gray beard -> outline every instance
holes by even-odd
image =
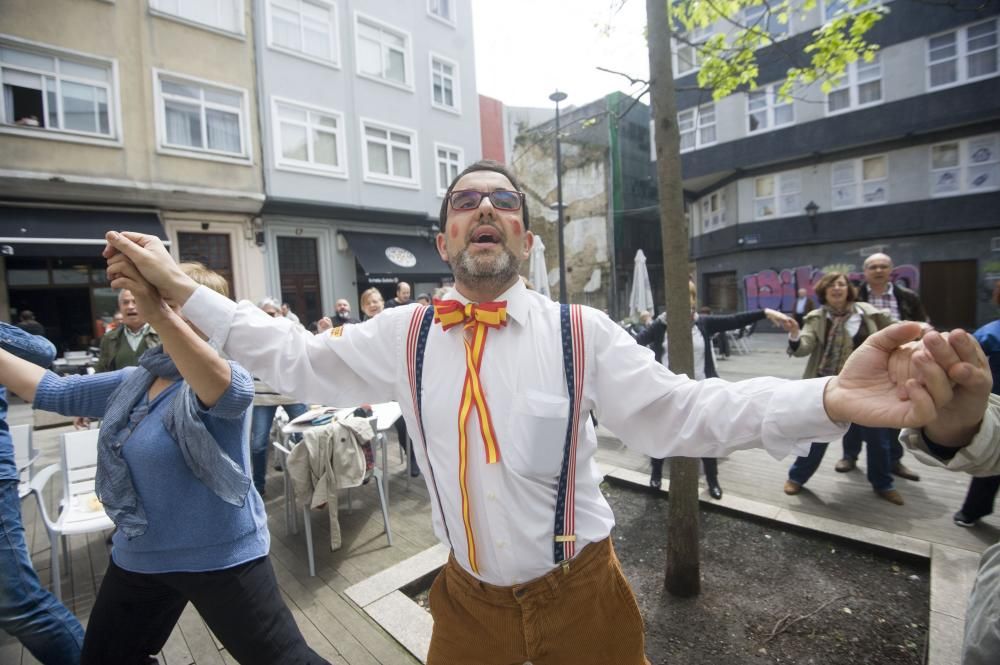
[[[502,254],[495,256],[475,256],[469,253],[468,249],[463,249],[451,258],[450,263],[457,283],[462,283],[477,290],[498,290],[505,287],[515,279],[518,274],[518,263],[516,258],[509,248],[503,247]]]

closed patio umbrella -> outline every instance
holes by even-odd
[[[528,277],[533,284],[536,291],[546,296],[551,298],[551,295],[544,255],[545,247],[540,237],[535,236],[534,241],[529,258],[529,270]]]
[[[634,268],[632,284],[629,301],[629,316],[633,318],[645,310],[653,314],[653,296],[646,263],[646,257],[640,248],[636,254],[634,261]]]

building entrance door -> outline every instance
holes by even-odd
[[[974,328],[976,312],[977,260],[972,260],[923,262],[920,265],[920,296],[933,325],[940,330],[948,330],[959,327]]]
[[[727,313],[737,311],[741,308],[738,302],[738,293],[736,271],[730,272],[706,273],[703,277],[705,288],[701,300],[702,304],[710,307],[713,313]]]
[[[318,245],[317,238],[304,237],[278,236],[277,241],[281,297],[299,317],[302,325],[306,326],[322,317],[322,303],[320,283]]]

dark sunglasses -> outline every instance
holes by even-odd
[[[484,197],[488,197],[496,210],[516,211],[521,209],[524,196],[522,192],[507,190],[498,190],[487,193],[475,190],[457,190],[450,193],[449,198],[452,209],[459,211],[475,210],[479,207]]]

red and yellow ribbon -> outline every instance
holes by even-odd
[[[465,304],[454,300],[435,300],[435,322],[440,323],[445,331],[459,324],[463,325],[466,364],[466,372],[460,404],[458,425],[459,437],[459,482],[461,491],[463,520],[467,538],[470,564],[473,572],[479,573],[476,553],[467,483],[468,455],[468,421],[474,407],[478,417],[487,464],[497,463],[501,458],[495,431],[479,375],[487,335],[490,328],[498,328],[506,325],[506,302],[472,303]]]

